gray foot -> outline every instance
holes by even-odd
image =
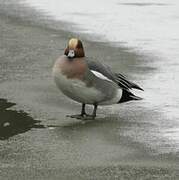
[[[93,115],[87,114],[85,113],[82,119],[84,121],[90,120],[94,120],[95,118],[96,117],[92,114]]]
[[[86,114],[88,115],[83,116],[82,120],[84,121],[93,120],[95,119],[95,116],[91,115]]]
[[[79,114],[75,115],[67,115],[67,117],[73,118],[80,119],[84,121],[90,120],[94,120],[96,118],[94,117],[96,116],[87,114],[81,115],[82,114]]]
[[[84,117],[84,116],[80,114],[75,114],[77,115],[67,115],[67,117],[79,119],[83,119]]]

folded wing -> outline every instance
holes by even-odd
[[[93,72],[94,72],[94,71],[102,74],[102,75],[110,80],[111,80],[117,84],[118,84],[118,85],[121,89],[130,90],[128,89],[133,89],[144,90],[141,87],[134,83],[128,80],[127,79],[125,76],[119,73],[113,73],[110,67],[106,65],[101,63],[98,61],[92,61],[87,59],[87,61],[86,61],[90,70]]]

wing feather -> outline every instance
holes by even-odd
[[[93,71],[99,72],[100,73],[117,84],[118,84],[119,87],[123,89],[127,89],[126,90],[134,88],[135,89],[144,90],[141,87],[134,83],[128,80],[127,79],[125,76],[119,73],[113,73],[110,67],[106,65],[99,62],[100,61],[95,61],[89,60],[87,59],[86,61],[90,70]]]

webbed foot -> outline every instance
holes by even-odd
[[[95,118],[95,116],[94,115],[90,115],[85,113],[86,114],[80,115],[82,114],[71,115],[67,115],[67,117],[73,118],[80,119],[84,121],[90,120],[94,120]]]
[[[67,115],[66,117],[74,118],[79,119],[83,119],[84,117],[84,115],[78,114],[74,115]]]
[[[85,113],[85,117],[84,115],[82,119],[83,121],[94,120],[95,118],[95,116],[94,115],[86,114]]]

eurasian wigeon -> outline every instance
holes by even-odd
[[[125,76],[124,76],[119,73],[115,73],[107,66],[103,64],[98,61],[93,61],[86,57],[85,58],[85,54],[82,43],[79,39],[74,38],[70,39],[67,47],[64,52],[64,55],[60,56],[55,63],[53,69],[53,75],[55,82],[57,86],[65,95],[78,102],[82,103],[82,107],[81,114],[77,115],[71,115],[70,117],[74,118],[85,119],[94,119],[96,116],[97,105],[108,105],[121,103],[126,102],[132,100],[140,100],[141,98],[134,95],[129,89],[135,88],[134,89],[144,90],[136,84],[127,80]],[[94,109],[92,115],[86,114],[85,109],[86,104],[94,105]]]

